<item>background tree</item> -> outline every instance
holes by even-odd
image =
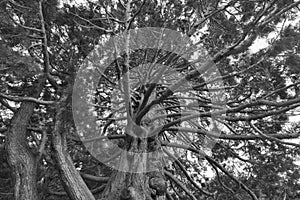
[[[299,187],[297,168],[294,162],[299,153],[297,140],[292,140],[299,137],[299,124],[290,125],[289,117],[300,107],[299,87],[299,25],[290,22],[296,20],[299,1],[274,0],[270,1],[244,1],[240,0],[224,1],[105,1],[89,1],[81,5],[62,4],[54,1],[1,1],[0,23],[1,79],[0,93],[1,113],[1,177],[7,185],[1,185],[1,199],[34,199],[220,199],[297,198]],[[220,73],[217,77],[209,74],[210,65],[204,65],[202,71],[194,70],[197,63],[190,63],[175,53],[151,48],[134,51],[127,51],[113,62],[102,75],[94,99],[94,106],[102,134],[89,135],[90,138],[80,138],[81,132],[75,125],[72,117],[72,90],[76,74],[84,60],[97,45],[100,37],[114,36],[127,30],[144,27],[154,27],[165,28],[184,33],[207,50],[198,62],[204,64],[209,54]],[[120,148],[130,152],[154,152],[154,167],[159,173],[128,173],[107,167],[130,155],[116,152]],[[97,142],[105,136],[115,145],[100,150],[108,166],[89,153],[85,145],[88,141]],[[270,38],[270,33],[277,35],[269,40],[269,46],[255,53],[250,50],[257,38]],[[140,82],[140,74],[154,73],[157,85],[149,80]],[[193,87],[183,86],[177,89],[178,77],[184,77]],[[216,101],[210,95],[225,91],[226,98]],[[141,163],[138,156],[127,163],[133,168],[138,167]],[[151,129],[152,137],[133,137],[144,133],[143,129]],[[173,45],[173,41],[165,39],[162,43]],[[120,98],[110,99],[118,91]],[[213,177],[209,175],[208,171],[216,172]],[[115,89],[116,82],[120,85],[120,89]],[[13,178],[6,174],[10,170]],[[196,103],[190,104],[192,98]],[[126,78],[120,79],[124,74]]]

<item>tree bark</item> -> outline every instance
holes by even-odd
[[[54,131],[52,137],[52,141],[54,152],[54,157],[56,164],[56,166],[61,176],[63,186],[70,199],[75,200],[93,200],[95,199],[93,195],[76,169],[70,156],[68,152],[67,145],[66,135],[73,127],[73,121],[72,116],[71,103],[72,87],[70,86],[63,91],[61,99],[57,106],[57,111],[55,119],[55,126]]]
[[[14,114],[9,127],[7,137],[7,147],[9,164],[10,164],[13,172],[14,182],[14,194],[15,200],[38,200],[37,181],[37,173],[38,155],[34,155],[32,151],[29,147],[27,139],[27,129],[28,123],[32,115],[37,104],[33,102],[22,102],[18,110]],[[41,93],[46,79],[45,77],[41,77],[38,82],[34,91],[31,91],[33,97],[38,98]]]
[[[134,138],[128,139],[127,137],[126,147],[121,156],[118,169],[114,171],[102,195],[101,200],[165,200],[166,184],[165,179],[163,171],[162,158],[162,153],[161,149],[158,144],[155,144],[155,150],[150,153],[149,148],[149,138]]]
[[[27,125],[30,118],[36,105],[35,103],[27,102],[23,102],[18,110],[14,115],[12,119],[10,128],[8,129],[7,140],[7,146],[9,161],[13,171],[13,175],[15,183],[14,192],[14,196],[16,200],[22,200],[26,199],[31,200],[38,200],[37,183],[37,179],[36,175],[37,171],[37,156],[33,155],[29,147],[26,137]]]

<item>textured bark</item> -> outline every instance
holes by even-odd
[[[73,119],[72,121],[71,98],[72,88],[70,87],[63,91],[63,95],[57,107],[57,111],[55,119],[55,126],[54,131],[52,137],[52,142],[54,150],[54,157],[56,164],[58,170],[59,170],[64,188],[68,195],[70,199],[75,200],[93,200],[95,199],[91,192],[76,169],[68,152],[67,147],[66,135],[72,128]]]
[[[159,148],[154,151],[150,154],[142,153],[149,151],[149,139],[133,139],[127,142],[127,150],[122,153],[119,165],[119,170],[115,170],[110,178],[105,190],[102,194],[101,200],[165,200],[165,195],[166,183],[164,179],[163,169],[161,155],[161,151]],[[158,178],[163,181],[160,189],[155,188],[151,187],[151,181]]]
[[[26,139],[26,135],[28,123],[32,115],[37,104],[33,102],[22,102],[18,110],[14,113],[7,136],[7,147],[9,162],[11,166],[13,172],[14,182],[14,198],[17,200],[33,200],[38,199],[37,184],[37,168],[38,156],[33,154]],[[30,92],[32,97],[37,98],[39,97],[44,85],[45,81],[45,77],[41,77],[36,85],[35,90]]]
[[[9,158],[9,162],[12,168],[15,183],[14,192],[14,196],[16,200],[22,200],[26,199],[31,200],[37,200],[38,198],[36,177],[37,169],[37,161],[36,156],[34,156],[29,148],[26,138],[27,125],[30,118],[36,105],[35,103],[23,102],[11,121],[11,125],[8,131],[7,138],[7,147]]]

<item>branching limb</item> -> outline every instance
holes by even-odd
[[[300,106],[300,98],[297,98],[292,100],[281,102],[279,102],[260,100],[248,103],[236,107],[215,111],[198,113],[189,115],[181,118],[160,126],[154,130],[153,129],[153,133],[155,133],[159,130],[166,129],[184,121],[186,121],[200,117],[205,117],[218,116],[218,118],[227,120],[228,121],[247,121],[265,118],[266,117],[283,113],[296,108]],[[271,111],[260,114],[253,115],[247,116],[236,117],[222,116],[223,114],[230,113],[235,113],[239,112],[244,109],[250,107],[257,106],[259,105],[266,105],[278,107],[278,108],[271,110]],[[282,107],[284,108],[279,108]]]
[[[170,144],[164,143],[164,146],[167,146],[180,148],[185,149],[200,155],[201,156],[203,156],[210,164],[215,166],[218,168],[230,178],[233,180],[240,186],[251,196],[253,200],[258,200],[258,199],[254,193],[253,191],[252,191],[245,185],[237,179],[225,169],[217,162],[215,160],[208,156],[203,152],[199,150],[192,147],[187,146],[178,144]]]

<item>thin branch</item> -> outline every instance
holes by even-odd
[[[202,135],[206,135],[217,139],[228,140],[246,140],[244,141],[251,140],[264,140],[264,138],[258,135],[228,135],[221,133],[222,134],[211,131],[209,131],[202,129],[196,129],[180,127],[171,127],[165,130],[168,131],[179,131],[184,132],[197,133]],[[295,139],[299,137],[300,137],[300,133],[298,134],[272,134],[269,136],[279,139]]]
[[[291,87],[296,86],[299,84],[300,84],[300,81],[298,81],[294,83],[286,86],[284,87],[279,88],[271,92],[270,93],[263,96],[262,99],[265,99],[279,92],[287,89]]]
[[[12,16],[8,13],[7,12],[7,16],[11,19],[14,24],[23,28],[27,30],[34,31],[32,32],[42,33],[42,30],[41,29],[33,28],[35,27],[30,27],[23,25],[20,23],[16,22]]]
[[[45,101],[41,100],[31,97],[25,97],[11,96],[6,94],[0,93],[0,97],[3,98],[7,99],[11,101],[20,102],[31,102],[43,105],[51,105],[55,103],[54,101]]]
[[[237,179],[225,169],[217,162],[215,160],[208,156],[203,152],[199,150],[192,147],[187,146],[178,144],[174,145],[170,145],[166,143],[164,143],[165,146],[169,146],[174,147],[185,149],[200,155],[201,156],[205,157],[205,158],[210,164],[214,165],[218,168],[229,177],[233,180],[240,186],[251,196],[253,200],[258,200],[258,199],[254,193],[245,185]]]
[[[91,25],[91,26],[88,27],[89,28],[95,28],[105,32],[106,33],[111,33],[114,31],[108,30],[97,25],[92,22],[91,21],[84,18],[80,16],[79,15],[72,12],[68,12],[71,14],[77,17],[81,20]],[[74,21],[74,22],[83,27],[88,28],[86,27],[88,26],[83,25],[79,23],[75,20]]]
[[[134,20],[141,11],[146,2],[146,0],[143,0],[141,6],[139,8],[133,15],[129,20],[127,30],[129,30],[131,26],[131,24],[132,24]],[[127,12],[127,7],[126,10]]]
[[[165,148],[163,149],[168,156],[172,159],[174,160],[174,161],[177,165],[182,171],[186,177],[192,184],[195,187],[202,193],[208,196],[215,196],[216,194],[216,192],[212,193],[209,192],[204,190],[191,178],[186,170],[186,167],[173,155]]]
[[[265,139],[267,139],[271,141],[275,141],[275,142],[283,144],[292,146],[297,147],[299,148],[300,146],[300,144],[292,143],[283,141],[279,139],[263,133],[260,129],[259,129],[251,122],[249,122],[249,123],[251,127],[252,128],[260,135]]]
[[[80,174],[83,178],[93,181],[101,183],[107,183],[109,179],[109,177],[101,177],[88,174],[84,173],[81,172]]]
[[[169,172],[168,171],[164,171],[164,173],[168,178],[169,176],[169,179],[177,185],[189,196],[194,200],[198,200],[197,199],[189,189],[185,187],[185,185],[179,180]]]
[[[296,108],[300,107],[300,103],[296,103],[298,104],[291,105],[285,108],[281,109],[276,109],[269,112],[264,113],[262,114],[258,114],[249,116],[241,117],[232,117],[224,116],[226,117],[221,116],[218,118],[223,119],[224,119],[228,121],[234,122],[239,121],[248,121],[260,119],[268,117],[274,115],[278,115],[291,110]]]
[[[265,25],[269,23],[279,17],[284,13],[297,6],[300,4],[300,1],[297,1],[293,3],[284,8],[275,14],[274,13],[270,13],[272,14],[262,22],[261,25]]]
[[[253,191],[248,188],[247,186],[237,179],[225,169],[217,162],[215,160],[208,156],[205,156],[206,160],[212,165],[216,166],[218,168],[230,178],[234,181],[250,195],[253,200],[258,200],[258,199]]]
[[[197,28],[207,20],[213,16],[225,10],[230,6],[234,5],[237,1],[238,0],[233,0],[235,1],[231,1],[226,5],[219,9],[213,11],[207,15],[202,19],[200,21],[193,25],[191,27],[187,34],[189,37],[193,35],[196,31]]]
[[[176,143],[162,142],[161,145],[164,146],[178,148],[185,149],[193,152],[200,155],[200,156],[204,156],[202,157],[206,156],[206,153],[204,151],[196,149],[187,145],[179,144]]]
[[[216,173],[218,182],[222,185],[221,186],[233,194],[234,194],[234,191],[230,188],[225,185],[222,181],[218,170],[215,165],[212,165],[212,166]]]
[[[221,143],[218,143],[216,144],[228,151],[229,153],[230,154],[237,158],[237,159],[247,163],[253,164],[257,164],[253,161],[242,158],[228,146],[225,146],[225,145]]]
[[[31,10],[32,8],[22,5],[18,3],[13,0],[8,0],[10,3],[16,6],[24,9]]]
[[[41,29],[43,36],[43,41],[42,48],[43,50],[44,72],[48,80],[51,84],[51,85],[57,89],[59,87],[55,80],[53,78],[50,74],[50,62],[48,50],[48,42],[46,30],[44,16],[43,12],[42,3],[44,1],[39,1],[39,10],[41,25]]]
[[[211,80],[209,80],[201,84],[194,86],[193,87],[195,88],[199,87],[203,87],[208,84],[213,83],[217,81],[225,81],[223,80],[228,79],[244,73],[252,69],[259,64],[265,60],[267,58],[264,56],[255,63],[251,65],[245,69],[242,70],[237,72],[236,71],[228,74],[228,75],[218,77],[214,78]],[[265,55],[267,55],[266,53]]]

